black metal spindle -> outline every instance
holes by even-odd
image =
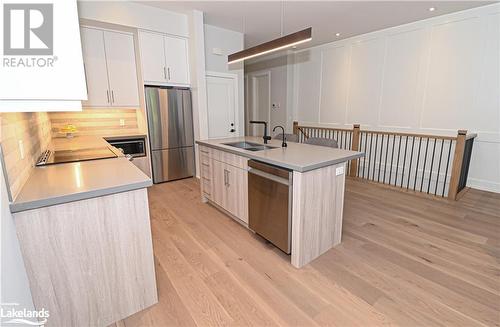
[[[368,164],[367,175],[367,179],[370,179],[369,175],[370,171],[370,166],[372,161],[371,156],[372,158],[372,151],[373,137],[373,133],[371,133],[370,140],[370,146],[369,151]]]
[[[375,147],[373,157],[373,167],[372,176],[372,180],[375,180],[374,175],[375,175],[376,163],[376,157],[378,145],[378,143],[379,133],[375,134]]]
[[[422,192],[424,179],[425,177],[425,170],[426,162],[428,151],[428,147],[430,138],[427,138],[425,153],[423,166],[422,171],[422,178],[420,188],[420,192]]]
[[[388,153],[390,137],[390,134],[388,134],[386,148],[386,153],[384,163],[384,170],[383,183],[385,184],[386,177],[387,163]]]
[[[444,144],[445,139],[442,139],[441,146],[440,154],[439,159],[438,172],[437,170],[436,184],[435,188],[434,195],[437,195],[437,191],[439,179],[440,170],[442,157]]]
[[[414,183],[413,190],[416,190],[416,185],[418,173],[418,169],[420,154],[421,149],[422,137],[420,137],[419,140],[418,154],[416,163],[416,167],[415,178]]]
[[[430,190],[431,183],[432,171],[434,160],[435,151],[437,140],[438,139],[434,138],[434,141],[432,153],[431,163],[429,177],[428,187],[427,194],[429,194]]]
[[[395,181],[394,186],[397,186],[397,181],[398,175],[399,163],[400,155],[401,145],[402,137],[400,134],[399,138],[398,153],[396,167],[395,177]]]
[[[404,173],[406,162],[407,151],[408,139],[408,135],[406,135],[405,147],[403,161],[402,174],[400,187],[403,187],[404,177]]]
[[[359,178],[360,174],[360,171],[361,159],[358,159],[357,162],[357,175]],[[359,145],[358,149],[361,149],[362,148],[363,134],[365,133],[360,133],[359,138]]]
[[[442,197],[444,197],[446,185],[447,175],[449,167],[450,160],[451,154],[451,150],[453,142],[453,140],[450,140],[449,148],[448,152],[446,168],[445,173],[443,187],[442,193]]]
[[[409,167],[408,173],[407,186],[406,188],[409,189],[409,185],[411,174],[411,170],[413,157],[414,147],[415,140],[415,136],[412,136],[412,143],[410,156]]]
[[[389,177],[388,184],[391,184],[392,171],[393,163],[394,154],[396,138],[396,135],[393,135],[392,149],[391,154],[391,161],[389,173]]]
[[[382,162],[381,160],[383,152],[383,146],[384,138],[384,134],[382,134],[381,137],[381,144],[380,149],[379,164],[378,173],[377,182],[380,182],[381,164]]]

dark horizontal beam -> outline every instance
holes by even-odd
[[[255,57],[262,54],[268,53],[282,49],[292,45],[304,42],[311,40],[312,36],[312,29],[310,26],[309,28],[293,33],[253,47],[228,55],[228,63],[231,63]]]

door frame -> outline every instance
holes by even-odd
[[[256,103],[255,82],[255,78],[258,77],[263,76],[267,76],[268,78],[268,98],[267,119],[269,127],[271,126],[271,105],[272,99],[271,101],[272,96],[271,95],[271,70],[262,70],[249,73],[246,75],[249,77],[252,84],[252,114],[249,120],[255,120],[256,118],[255,114],[256,114],[255,108],[254,108]]]
[[[240,112],[239,104],[238,75],[231,73],[226,73],[211,71],[205,71],[205,82],[208,77],[223,78],[232,80],[233,85],[233,89],[234,95],[233,94],[235,104],[234,107],[234,123],[237,130],[235,137],[239,135],[244,130],[244,126],[241,125],[239,114]],[[209,121],[208,117],[209,113],[208,102],[208,92],[206,101],[207,103],[207,115],[206,119],[207,123],[207,134],[209,129],[208,122]]]

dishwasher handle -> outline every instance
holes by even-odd
[[[289,186],[291,184],[289,180],[263,171],[259,170],[255,168],[249,168],[248,171],[248,173],[252,174],[271,180],[281,184]]]

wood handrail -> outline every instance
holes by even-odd
[[[352,129],[320,126],[300,125],[298,121],[293,121],[293,128],[294,134],[302,133],[307,138],[307,134],[302,128],[313,129],[321,131],[336,131],[352,133],[352,137],[351,150],[356,151],[360,151],[359,146],[361,134],[387,135],[397,137],[397,136],[411,138],[409,137],[424,139],[436,140],[450,141],[449,149],[454,142],[455,146],[453,157],[447,197],[456,201],[466,190],[464,186],[467,175],[469,165],[471,144],[466,150],[466,143],[472,142],[477,135],[474,133],[469,133],[465,130],[459,130],[456,136],[426,134],[388,131],[361,130],[359,124],[354,124]],[[355,177],[358,176],[358,159],[355,159],[350,162],[349,176]],[[445,191],[443,185],[443,196]],[[469,153],[467,157],[465,152]]]

